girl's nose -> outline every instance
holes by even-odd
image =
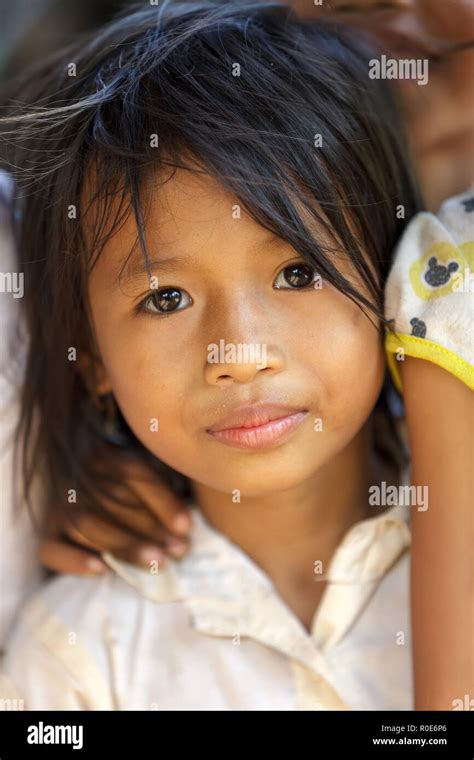
[[[265,344],[244,344],[226,343],[222,339],[219,344],[214,344],[208,347],[208,354],[205,369],[205,378],[208,385],[247,384],[252,382],[263,373],[272,374],[281,371],[283,367],[283,358],[278,350]]]

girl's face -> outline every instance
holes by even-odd
[[[136,247],[119,282],[118,273],[137,237],[133,216],[108,242],[89,280],[92,318],[104,371],[102,390],[112,390],[124,416],[137,438],[157,457],[190,479],[223,492],[239,489],[242,495],[257,496],[287,489],[306,480],[347,446],[365,424],[380,392],[384,374],[384,356],[376,319],[373,324],[353,302],[317,276],[288,244],[276,238],[239,209],[237,200],[227,194],[212,178],[180,169],[153,197],[146,233],[153,277],[150,283],[140,248]],[[338,269],[365,293],[343,252]],[[229,419],[240,408],[264,404],[277,406],[239,418]],[[265,410],[269,418],[284,418],[278,422],[265,422]]]

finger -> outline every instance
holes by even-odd
[[[39,558],[41,563],[49,570],[55,572],[82,575],[98,575],[103,574],[107,571],[107,567],[101,558],[92,552],[72,546],[64,541],[50,539],[46,539],[41,543],[39,551]]]
[[[112,519],[108,520],[97,515],[91,515],[82,513],[75,515],[74,523],[71,519],[65,523],[63,528],[65,533],[69,539],[80,546],[100,552],[105,551],[113,552],[125,547],[134,540],[139,538],[129,529],[120,527]]]
[[[149,464],[127,453],[119,452],[114,448],[107,446],[103,452],[99,451],[91,466],[100,476],[107,472],[111,461],[115,460],[117,469],[120,473],[120,482],[125,485],[124,489],[117,487],[117,493],[124,492],[127,486],[134,488],[140,496],[146,509],[154,514],[166,529],[179,535],[187,535],[191,528],[191,523],[188,506],[174,493],[170,486],[165,483],[161,474]]]
[[[163,545],[170,550],[172,555],[187,551],[189,547],[189,541],[187,537],[183,536],[177,536],[165,528],[162,523],[158,522],[156,515],[147,509],[139,509],[125,506],[111,500],[104,500],[103,505],[108,514],[112,515],[114,519],[120,526],[129,528],[131,532],[144,539],[148,542],[159,546]]]
[[[113,552],[113,556],[118,559],[139,567],[149,571],[158,572],[168,566],[168,558],[163,547],[161,548],[137,542],[132,542],[128,545]]]
[[[117,556],[139,557],[138,561],[133,563],[143,566],[154,560],[163,562],[166,555],[179,559],[188,551],[189,545],[181,539],[171,537],[165,544],[160,545],[149,540],[145,542],[131,530],[127,530],[110,521],[95,515],[82,514],[77,516],[75,523],[68,522],[64,527],[67,537],[79,545],[98,552],[107,551]]]
[[[165,529],[179,536],[186,537],[190,532],[192,524],[189,512],[189,508],[182,503],[179,499],[170,492],[154,483],[149,483],[142,481],[133,484],[136,491],[143,504],[161,523]]]
[[[136,493],[142,502],[144,507],[158,518],[164,528],[180,536],[186,536],[190,531],[192,525],[188,507],[168,487],[158,480],[156,474],[150,472],[148,467],[134,463],[133,469],[127,468],[128,478],[127,483]]]

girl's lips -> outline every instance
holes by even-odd
[[[216,431],[208,430],[209,434],[221,442],[233,447],[243,449],[259,449],[268,448],[286,440],[308,415],[308,411],[301,411],[286,416],[271,420],[263,424],[257,425],[253,427],[237,427]]]

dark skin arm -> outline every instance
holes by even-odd
[[[474,695],[474,553],[473,444],[474,394],[458,379],[430,362],[408,357],[400,364],[412,460],[412,485],[428,485],[429,508],[426,512],[412,508],[412,553],[411,596],[415,685],[415,710],[452,710],[455,700]]]

